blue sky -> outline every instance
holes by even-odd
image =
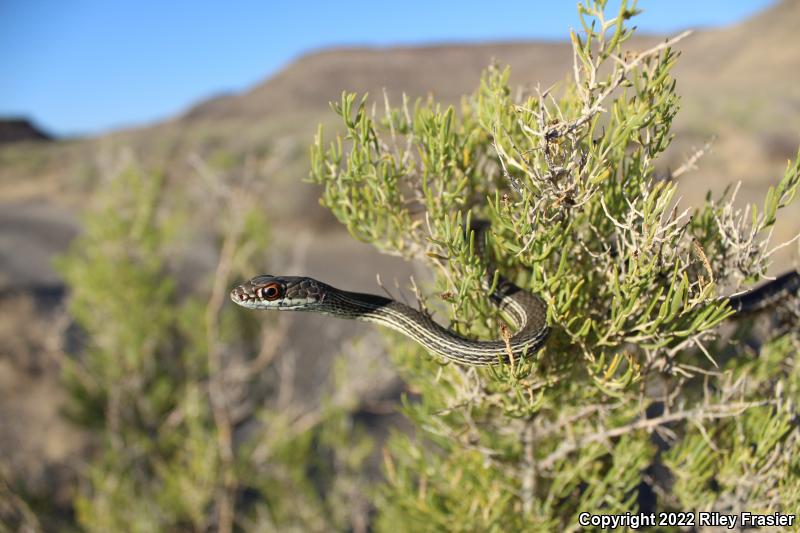
[[[401,2],[361,1],[238,1],[66,0],[0,0],[0,116],[28,116],[51,132],[62,135],[98,133],[105,130],[159,120],[180,112],[196,102],[219,93],[242,90],[259,82],[305,52],[330,46],[357,45],[375,46],[530,39],[562,39],[570,27],[578,26],[575,2],[568,0],[453,1],[405,0]],[[667,33],[681,29],[723,25],[742,20],[774,3],[770,0],[640,0],[638,7],[646,11],[635,20],[640,30]]]

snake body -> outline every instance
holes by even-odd
[[[395,330],[411,338],[430,351],[456,363],[475,366],[482,366],[531,356],[544,345],[550,332],[547,322],[547,306],[540,297],[519,287],[501,275],[489,296],[493,304],[510,319],[517,333],[507,339],[489,340],[474,340],[466,338],[432,320],[428,315],[398,301],[377,295],[345,291],[308,277],[260,275],[234,288],[230,296],[236,304],[250,309],[285,310],[305,311],[380,324]],[[728,299],[732,309],[738,314],[758,312],[800,289],[800,274],[791,271],[751,291]],[[478,220],[470,226],[475,232],[475,248],[478,255],[482,254],[487,223]],[[493,283],[494,270],[490,265],[483,281],[484,290],[489,291]]]
[[[779,301],[784,299],[800,290],[800,274],[795,271],[788,271],[778,277],[774,280],[767,282],[757,288],[736,296],[728,298],[731,308],[738,314],[746,314],[759,312],[773,306]]]

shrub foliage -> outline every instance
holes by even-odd
[[[273,364],[282,338],[272,315],[248,313],[227,301],[230,285],[264,267],[268,228],[257,202],[260,189],[253,184],[225,185],[236,180],[220,179],[205,188],[217,225],[198,227],[216,232],[212,249],[217,260],[212,269],[198,280],[187,279],[186,244],[201,242],[174,187],[170,188],[162,176],[131,165],[107,178],[85,220],[85,232],[60,261],[60,269],[71,289],[70,312],[86,338],[83,350],[65,363],[64,381],[69,391],[68,415],[96,437],[95,449],[82,477],[82,487],[75,504],[77,526],[89,531],[214,531],[251,530],[274,531],[322,531],[346,529],[361,510],[351,511],[367,486],[361,467],[371,444],[349,418],[349,399],[332,395],[316,408],[278,405],[281,384]]]
[[[504,324],[480,287],[486,260],[494,262],[504,274],[545,299],[553,332],[544,349],[533,357],[484,369],[445,365],[398,335],[390,338],[393,358],[419,397],[403,406],[416,429],[413,435],[395,434],[385,456],[386,484],[379,500],[379,525],[385,530],[576,530],[578,512],[613,513],[683,510],[794,512],[800,502],[796,395],[800,377],[795,361],[796,337],[790,330],[767,342],[743,343],[752,320],[738,320],[734,334],[722,331],[733,313],[723,295],[764,278],[770,259],[769,235],[781,208],[792,200],[800,183],[800,168],[797,159],[768,193],[762,207],[736,208],[735,191],[708,198],[698,209],[682,208],[676,195],[677,181],[691,165],[660,174],[656,164],[672,139],[670,128],[680,104],[670,72],[677,58],[672,39],[635,52],[628,21],[636,12],[624,2],[613,18],[604,15],[604,0],[578,5],[582,31],[570,33],[575,55],[570,76],[560,89],[512,90],[508,70],[490,66],[473,95],[463,98],[458,108],[438,104],[434,99],[380,106],[348,93],[333,108],[343,121],[345,133],[326,143],[321,129],[311,150],[313,180],[324,187],[322,202],[355,237],[390,253],[430,264],[436,278],[420,298],[422,305],[446,302],[437,308],[457,331],[474,338],[501,338]],[[463,228],[471,216],[490,220],[489,259],[477,257]]]

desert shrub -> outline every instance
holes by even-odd
[[[766,344],[739,343],[751,321],[739,320],[734,335],[720,333],[733,313],[722,291],[737,291],[765,277],[772,249],[768,238],[780,210],[792,200],[800,183],[797,159],[767,195],[761,208],[734,209],[733,192],[712,198],[696,209],[683,208],[676,197],[677,178],[691,179],[688,165],[668,174],[657,172],[658,160],[673,139],[669,129],[680,105],[670,72],[677,58],[670,39],[641,52],[631,49],[629,20],[636,12],[624,2],[613,18],[604,14],[605,0],[579,4],[581,31],[571,33],[575,62],[564,69],[572,77],[558,89],[515,90],[508,84],[509,70],[490,66],[476,91],[454,109],[430,99],[380,106],[348,93],[332,108],[342,119],[345,133],[326,143],[321,129],[312,148],[312,179],[324,187],[323,202],[354,237],[390,253],[429,264],[436,278],[419,298],[445,301],[437,310],[462,334],[476,338],[501,338],[503,321],[480,288],[486,261],[475,256],[463,229],[470,217],[490,220],[489,256],[506,276],[545,299],[553,332],[543,350],[528,359],[481,369],[444,364],[398,334],[388,338],[392,357],[420,400],[405,402],[404,411],[417,430],[394,436],[385,457],[386,482],[377,503],[380,530],[551,531],[579,529],[579,513],[647,513],[659,511],[795,512],[800,502],[796,394],[800,376],[795,360],[797,336],[790,329]]]
[[[199,224],[176,187],[167,188],[163,175],[130,164],[105,179],[84,222],[85,230],[58,264],[70,291],[69,312],[83,333],[85,345],[65,363],[64,382],[69,392],[67,415],[94,435],[94,450],[81,474],[81,491],[75,503],[77,526],[88,531],[229,531],[236,529],[271,531],[322,531],[346,529],[355,518],[346,503],[357,499],[366,485],[360,467],[370,448],[370,440],[351,419],[349,398],[331,395],[317,408],[277,407],[275,399],[278,382],[273,365],[283,335],[272,316],[245,312],[227,300],[232,284],[265,268],[269,227],[258,204],[258,186],[226,179],[207,169],[205,201],[213,203],[213,224]],[[209,231],[217,261],[193,283],[180,253],[198,245]]]

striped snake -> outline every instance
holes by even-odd
[[[242,307],[253,309],[306,311],[375,323],[391,328],[411,338],[433,353],[460,364],[479,366],[495,364],[509,360],[509,356],[517,359],[531,356],[545,344],[550,331],[547,322],[547,306],[540,297],[522,289],[502,276],[498,276],[498,281],[490,297],[493,304],[510,319],[517,332],[506,340],[474,340],[466,338],[436,323],[428,315],[398,301],[377,295],[345,291],[308,277],[261,275],[235,287],[230,294],[232,300]],[[796,272],[790,272],[753,290],[729,299],[732,309],[739,314],[760,311],[790,293],[796,293],[800,287],[800,275]],[[479,256],[483,250],[488,223],[474,220],[471,227],[475,232],[475,248]],[[490,265],[483,280],[484,290],[488,291],[493,284],[494,270]]]

